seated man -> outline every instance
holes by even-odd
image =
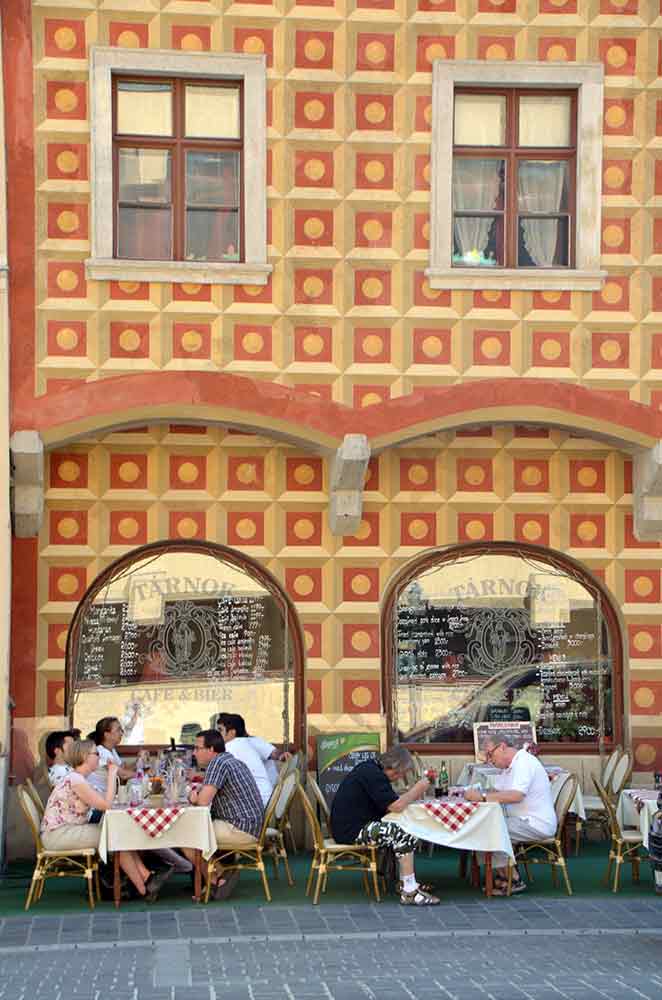
[[[257,786],[264,806],[266,806],[273,790],[273,786],[266,769],[264,760],[252,744],[251,739],[247,736],[243,718],[239,715],[224,713],[218,719],[218,729],[225,743],[226,752],[244,763],[250,771]]]
[[[464,797],[469,801],[486,801],[502,803],[505,807],[506,824],[513,844],[531,842],[555,836],[557,824],[549,778],[543,766],[537,758],[525,749],[519,749],[505,738],[499,744],[492,740],[487,741],[484,748],[486,761],[504,773],[496,776],[495,789],[482,793],[475,789],[467,789]],[[496,871],[494,894],[501,895],[506,894],[508,855],[494,851],[492,860]],[[513,875],[512,892],[522,892],[526,886],[515,870]]]
[[[417,882],[414,870],[414,851],[418,843],[417,838],[405,832],[397,823],[389,822],[389,816],[395,817],[413,802],[422,797],[429,788],[429,779],[422,778],[411,789],[400,796],[396,794],[391,783],[406,776],[413,768],[413,761],[409,752],[403,747],[394,747],[376,758],[357,765],[342,782],[334,799],[331,810],[331,828],[335,842],[344,844],[359,843],[390,847],[398,860],[402,887],[399,901],[404,905],[439,905],[439,899],[429,893]]]
[[[248,767],[241,761],[226,752],[223,738],[215,729],[201,731],[196,737],[194,753],[198,766],[206,768],[202,787],[198,790],[194,788],[190,794],[190,803],[210,807],[217,843],[230,844],[238,848],[255,844],[260,832],[263,820],[263,805],[259,791]],[[231,893],[240,874],[237,870],[214,891],[214,898],[227,898]],[[195,860],[195,854],[188,849],[183,849],[189,860]]]
[[[71,731],[54,731],[49,734],[46,740],[45,747],[46,756],[51,763],[48,768],[48,777],[51,788],[56,787],[64,777],[72,771],[71,766],[67,763],[65,755],[67,748],[73,744],[74,740]]]
[[[263,763],[272,788],[277,784],[279,774],[276,762],[288,760],[292,755],[288,752],[279,750],[271,743],[258,736],[249,735],[246,730],[245,722],[242,716],[238,714],[220,712],[217,718],[217,727],[224,736],[222,727],[233,728],[230,723],[235,722],[235,730],[237,738],[244,738],[247,742],[258,754]],[[225,736],[226,746],[228,741]]]

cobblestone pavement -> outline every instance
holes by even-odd
[[[0,920],[0,1000],[174,1000],[274,1000],[427,1000],[432,997],[459,1000],[594,1000],[601,998],[660,998],[662,994],[662,900],[604,898],[537,901],[522,897],[509,900],[478,901],[423,910],[402,909],[397,903],[282,907],[218,906],[197,909],[105,912],[62,917],[31,915]]]

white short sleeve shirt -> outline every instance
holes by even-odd
[[[279,774],[277,764],[275,760],[271,759],[271,756],[275,750],[274,745],[258,736],[250,736],[246,737],[253,748],[255,749],[263,763],[268,777],[271,782],[273,788],[277,783]]]
[[[96,791],[105,796],[106,792],[108,775],[107,768],[108,763],[115,763],[118,767],[122,767],[122,761],[119,755],[115,749],[109,749],[103,746],[97,746],[97,750],[99,757],[99,767],[87,778],[88,782]]]
[[[496,775],[495,788],[499,790],[514,790],[522,792],[524,797],[520,802],[506,804],[504,808],[508,816],[515,816],[524,821],[528,822],[537,833],[549,836],[555,835],[557,824],[549,778],[540,761],[526,750],[522,749],[517,752],[509,768]]]
[[[268,776],[263,762],[255,748],[251,744],[251,737],[237,737],[225,744],[226,752],[244,763],[250,771],[257,785],[263,804],[266,805],[270,798],[273,786]]]

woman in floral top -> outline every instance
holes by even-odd
[[[99,794],[88,782],[88,778],[98,767],[98,751],[92,740],[75,741],[67,750],[66,758],[72,769],[53,790],[47,803],[41,825],[41,839],[45,849],[62,851],[98,846],[101,826],[87,822],[90,808],[104,812],[111,806],[115,793],[118,768],[114,763],[108,763],[105,794]],[[137,852],[121,851],[119,857],[120,865],[141,896],[145,896],[151,901],[156,898],[160,876],[155,876],[146,868]]]

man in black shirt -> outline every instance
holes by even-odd
[[[390,783],[406,776],[413,768],[413,761],[409,752],[401,747],[395,747],[376,758],[357,765],[342,782],[334,799],[331,810],[331,828],[335,841],[342,844],[361,843],[372,843],[382,847],[390,847],[398,858],[402,887],[400,902],[404,905],[438,905],[439,899],[425,891],[417,882],[414,871],[414,851],[418,843],[417,839],[403,830],[396,822],[391,821],[409,805],[423,796],[430,786],[428,780],[424,777],[408,791],[398,797]]]

